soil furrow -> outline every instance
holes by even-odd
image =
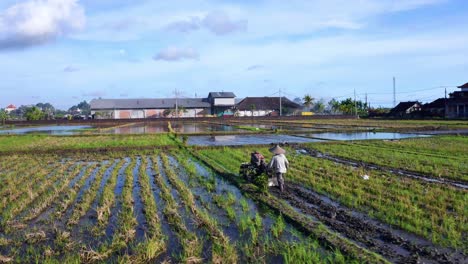
[[[270,188],[271,193],[278,197],[283,199],[304,214],[312,216],[322,222],[330,228],[338,232],[359,244],[375,252],[377,252],[390,260],[399,263],[414,263],[418,262],[431,263],[461,263],[467,260],[465,256],[460,253],[448,248],[443,248],[435,246],[431,242],[401,230],[396,229],[371,218],[363,214],[340,205],[337,203],[310,190],[300,186],[294,183],[288,182],[284,193],[280,193],[276,188]]]

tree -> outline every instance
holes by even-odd
[[[331,105],[334,112],[340,112],[344,114],[351,115],[355,115],[356,113],[359,115],[367,115],[367,105],[361,101],[355,101],[350,98],[345,99],[339,102],[333,99],[333,100],[328,103],[331,104]]]
[[[325,104],[323,99],[320,100],[314,104],[313,111],[319,113],[323,113],[325,109]]]
[[[70,113],[73,113],[79,110],[81,111],[81,114],[85,115],[89,115],[91,111],[90,110],[90,105],[86,102],[88,101],[83,101],[75,105],[68,109],[69,114]]]
[[[25,116],[28,121],[41,120],[44,116],[44,114],[38,107],[34,106],[35,107],[28,108],[26,111]]]
[[[304,106],[310,110],[310,109],[314,102],[314,99],[311,95],[307,94],[306,94],[303,99],[304,103]]]
[[[250,107],[252,118],[254,116],[254,112],[256,109],[256,105],[255,104],[251,104]]]
[[[2,121],[2,125],[5,125],[5,121],[9,118],[9,113],[4,109],[0,109],[0,120]]]

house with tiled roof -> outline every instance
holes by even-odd
[[[401,102],[396,106],[392,109],[390,111],[388,115],[391,117],[401,118],[406,117],[412,116],[421,111],[422,107],[421,103],[417,101],[409,101],[405,102]]]
[[[462,90],[451,93],[449,94],[449,98],[447,98],[447,118],[468,118],[468,82],[463,85],[457,87]]]
[[[18,108],[14,105],[12,104],[8,105],[5,109],[5,112],[6,110],[9,114],[10,113]]]

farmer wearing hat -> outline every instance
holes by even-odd
[[[286,173],[289,166],[289,163],[285,155],[284,155],[286,151],[278,145],[274,147],[269,149],[270,152],[274,154],[269,164],[268,165],[268,169],[274,173],[274,175],[276,175],[280,190],[281,190],[282,193],[284,189],[284,179],[283,174],[285,174]]]

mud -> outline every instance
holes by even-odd
[[[389,260],[396,263],[466,263],[468,260],[467,256],[450,248],[444,248],[436,246],[431,242],[425,239],[387,225],[373,219],[366,215],[335,203],[329,199],[299,185],[287,181],[287,187],[282,194],[277,188],[270,188],[271,193],[277,197],[283,199],[300,212],[320,221],[333,230],[339,233],[363,247],[380,254]]]
[[[356,167],[375,170],[382,171],[402,176],[420,180],[426,182],[436,184],[442,184],[450,186],[461,189],[468,190],[468,183],[463,181],[457,181],[445,178],[436,178],[432,176],[410,171],[402,169],[383,166],[378,165],[370,163],[348,159],[326,154],[311,148],[306,148],[304,149],[298,149],[296,153],[302,154],[306,154],[318,158],[326,159],[334,162],[351,166]]]

